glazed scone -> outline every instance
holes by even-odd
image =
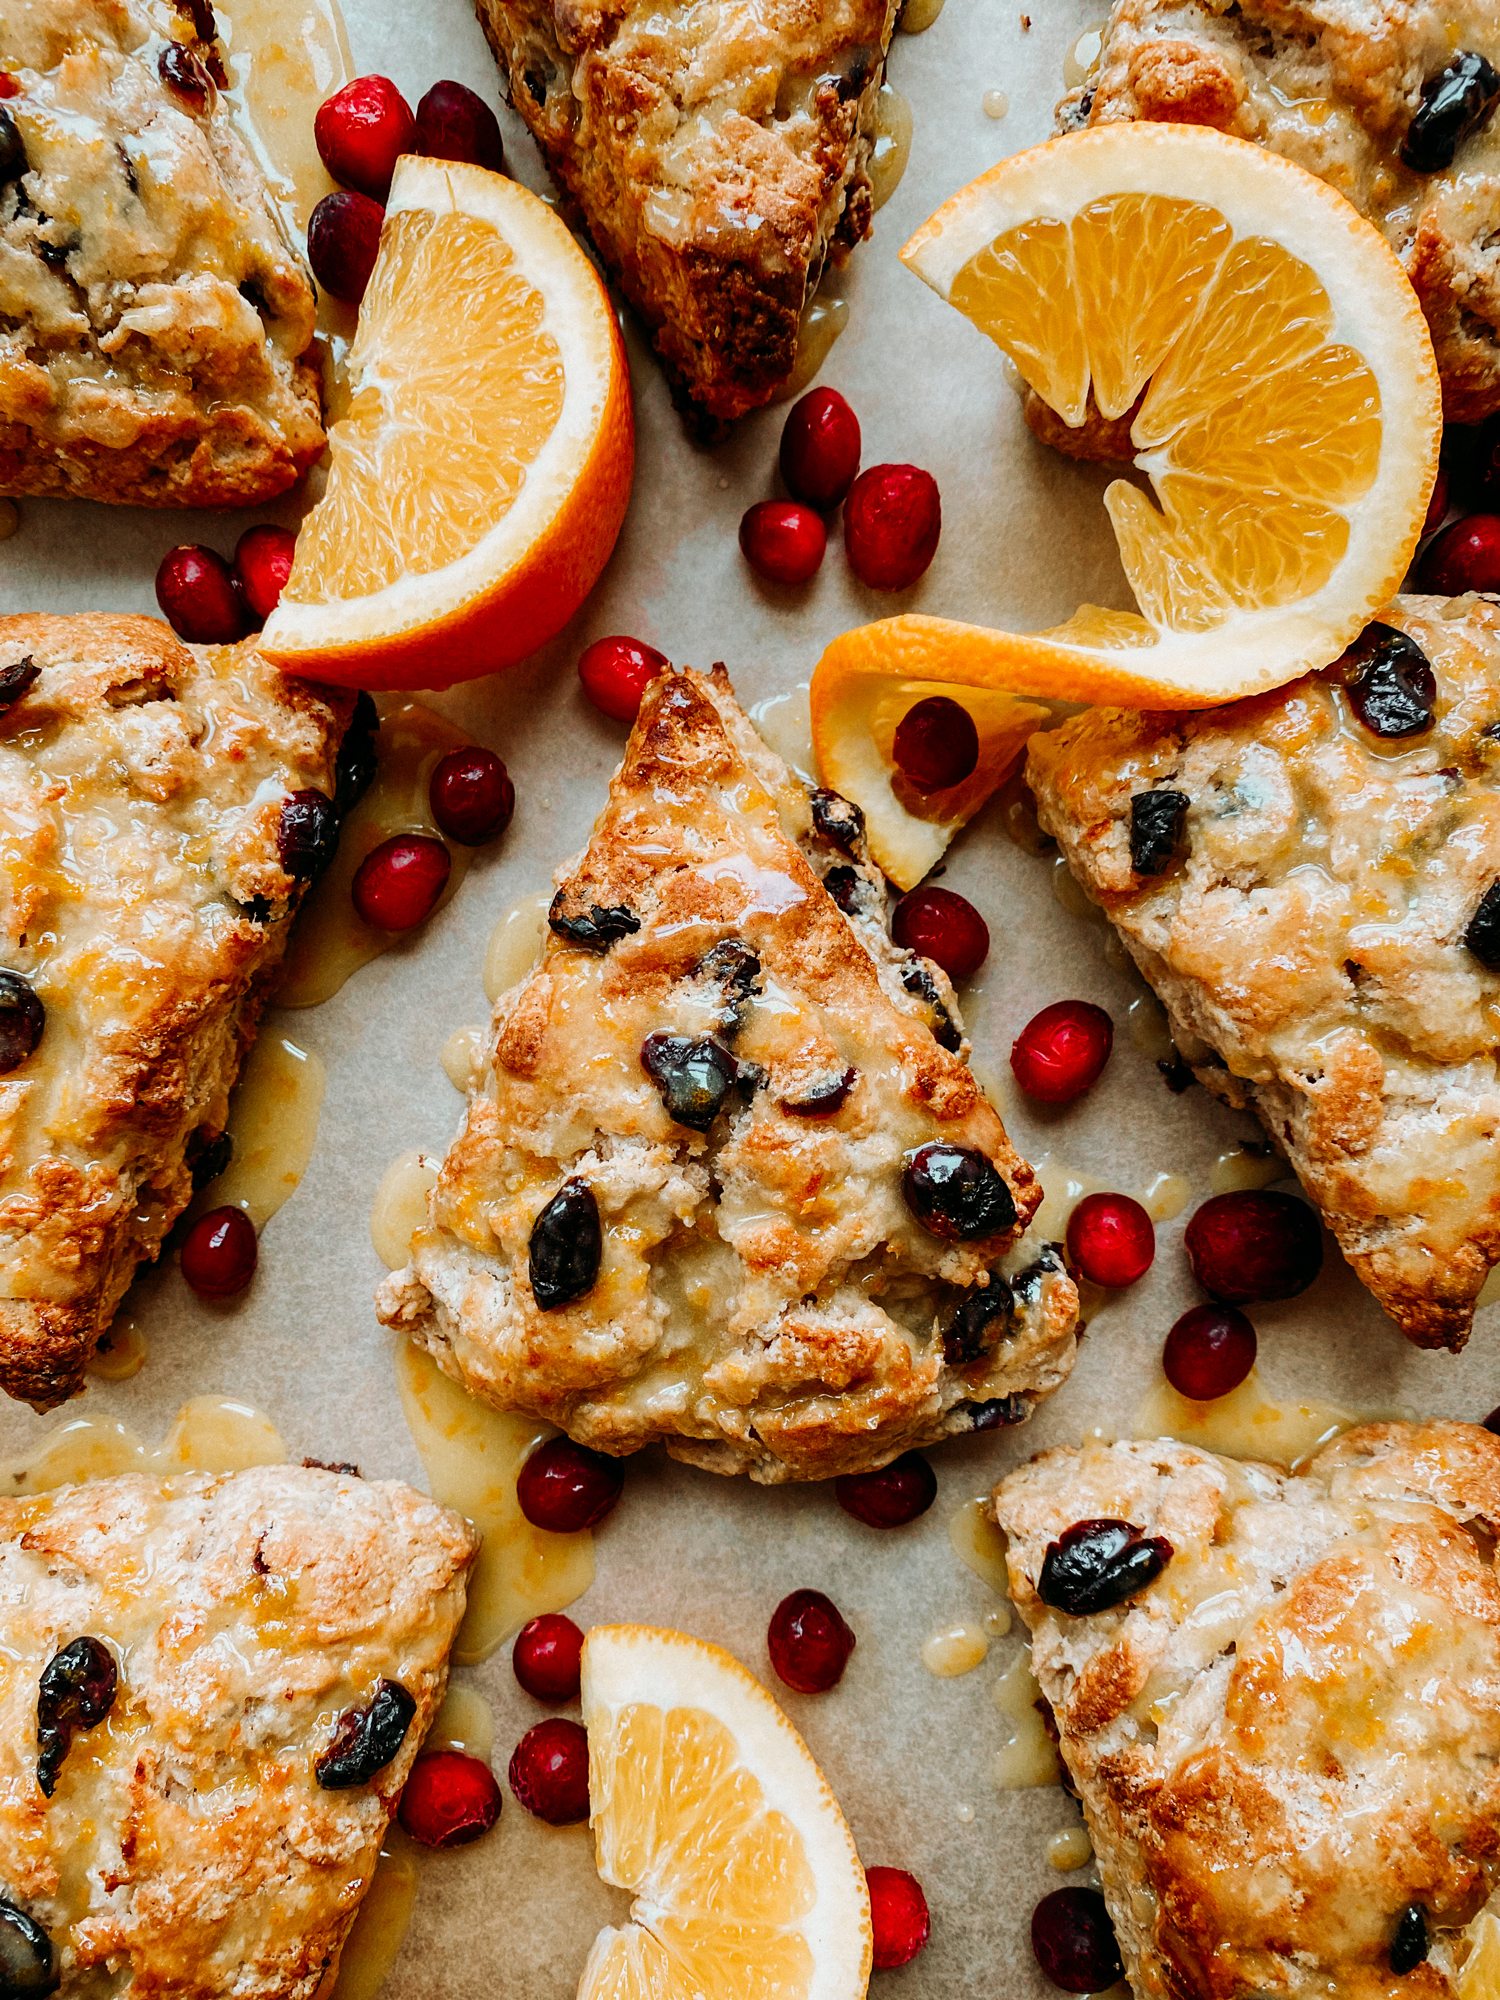
[[[1500,609],[1486,600],[1398,597],[1367,634],[1392,633],[1359,669],[1355,655],[1272,694],[1209,710],[1171,714],[1097,709],[1031,739],[1026,770],[1041,820],[1166,1007],[1178,1047],[1202,1084],[1232,1107],[1253,1107],[1288,1158],[1359,1277],[1416,1344],[1459,1348],[1467,1337],[1478,1292],[1500,1253],[1500,889]],[[1356,698],[1373,718],[1420,725],[1410,735],[1382,735],[1360,721]],[[1422,677],[1424,654],[1435,684],[1432,699],[1402,676]]]
[[[201,2000],[310,2000],[335,1962],[371,1877],[399,1793],[442,1696],[477,1540],[465,1520],[401,1484],[278,1464],[226,1475],[122,1476],[0,1503],[0,1903],[8,1976],[30,1956],[37,1983],[7,1982],[7,1992],[49,1993],[47,1965],[66,2000],[107,1991],[123,2000],[190,1994]],[[98,1689],[93,1715],[52,1731],[51,1681],[78,1662]]]
[[[1489,0],[1250,0],[1114,0],[1097,72],[1063,99],[1057,110],[1060,130],[1130,119],[1205,124],[1266,146],[1326,180],[1377,225],[1404,266],[1431,325],[1449,422],[1474,423],[1500,407],[1500,120],[1481,112],[1443,164],[1437,164],[1460,124],[1429,108],[1413,132],[1426,88],[1462,55],[1475,59],[1474,109],[1500,94],[1500,14]],[[1090,456],[1119,456],[1102,436]]]
[[[1376,1424],[1343,1434],[1298,1477],[1172,1443],[1132,1442],[1045,1453],[997,1487],[994,1512],[1007,1537],[1011,1594],[1032,1635],[1032,1666],[1055,1720],[1062,1754],[1082,1802],[1127,1971],[1138,2000],[1325,2000],[1434,2000],[1454,1995],[1471,1924],[1500,1880],[1500,1585],[1494,1554],[1500,1523],[1500,1439],[1474,1424]]]
[[[558,184],[577,202],[599,253],[647,327],[675,389],[713,419],[729,420],[769,401],[793,369],[801,314],[830,259],[838,265],[869,231],[874,203],[869,175],[877,97],[899,0],[704,0],[666,11],[646,0],[476,0],[479,18],[507,81],[509,99],[532,131]]]
[[[312,353],[315,301],[311,280],[278,224],[263,181],[215,83],[225,77],[208,0],[0,0],[0,494],[72,496],[148,505],[251,506],[289,489],[323,450],[319,377]]]
[[[1,1389],[44,1410],[72,1394],[139,1261],[153,1257],[191,1196],[194,1154],[224,1129],[228,1096],[287,942],[290,919],[306,883],[283,865],[283,827],[300,824],[315,791],[323,815],[335,791],[337,752],[354,697],[283,679],[252,648],[188,648],[156,619],[90,615],[0,618],[0,1380]]]
[[[967,1066],[951,988],[933,965],[893,947],[885,927],[885,891],[854,809],[830,793],[809,794],[753,731],[719,668],[653,682],[586,852],[560,871],[544,953],[527,979],[497,1002],[489,1047],[406,1266],[381,1285],[376,1307],[482,1400],[542,1416],[591,1446],[622,1454],[658,1440],[689,1463],[772,1482],[876,1467],[910,1446],[1020,1418],[1071,1370],[1078,1298],[1056,1249],[1025,1232],[1041,1193]],[[904,1193],[916,1172],[915,1200],[946,1172],[954,1201],[926,1227]]]

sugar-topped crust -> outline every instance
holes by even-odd
[[[75,496],[148,505],[245,506],[261,503],[288,489],[324,449],[311,280],[276,219],[263,181],[213,79],[224,74],[218,43],[198,40],[193,23],[213,10],[165,0],[0,0],[0,65],[14,91],[0,102],[25,148],[26,170],[0,190],[0,493]],[[186,92],[163,77],[163,59],[190,82]]]
[[[1473,1424],[1375,1424],[1343,1434],[1298,1477],[1171,1443],[1132,1442],[1045,1453],[999,1485],[994,1509],[1007,1538],[1011,1594],[1032,1633],[1032,1661],[1083,1804],[1132,1987],[1143,2000],[1236,2000],[1249,1993],[1295,2000],[1430,2000],[1453,1995],[1470,1924],[1500,1881],[1500,1586],[1494,1554],[1500,1523],[1500,1439]],[[1172,1544],[1171,1562],[1147,1589],[1116,1608],[1076,1617],[1041,1603],[1036,1587],[1047,1549],[1071,1524],[1091,1519],[1123,1520]],[[1431,1950],[1414,1971],[1392,1972],[1390,1953],[1401,1912],[1415,1902],[1423,1910]]]
[[[240,2000],[310,2000],[337,1957],[365,1891],[401,1788],[441,1697],[478,1540],[463,1519],[403,1485],[320,1470],[271,1465],[229,1475],[122,1476],[0,1504],[0,1893],[49,1933],[65,2000],[107,1990],[127,2000],[168,1993]],[[62,1647],[85,1635],[101,1640],[117,1661],[118,1687],[106,1721],[75,1733],[48,1798],[37,1782],[38,1687],[43,1668]],[[367,1703],[381,1678],[400,1683],[417,1704],[397,1755],[367,1783],[338,1791],[321,1788],[313,1770],[343,1712]]]
[[[793,369],[800,315],[830,258],[838,264],[869,231],[874,208],[868,169],[875,135],[875,107],[898,0],[729,0],[718,6],[664,10],[649,0],[476,0],[479,18],[506,77],[510,99],[536,138],[559,185],[579,204],[595,245],[648,328],[674,386],[713,419],[732,419],[768,401]]]
[[[291,791],[333,792],[336,753],[354,698],[282,678],[250,647],[189,648],[160,621],[136,616],[0,618],[0,669],[29,658],[40,672],[0,723],[0,965],[30,982],[47,1011],[42,1039],[29,1059],[0,1078],[0,1388],[45,1409],[81,1388],[85,1365],[141,1259],[151,1259],[191,1195],[189,1139],[224,1129],[228,1096],[282,954],[302,886],[284,871],[277,843],[282,805]]]
[[[1207,711],[1171,714],[1097,709],[1031,741],[1027,767],[1040,819],[1166,1006],[1178,1044],[1201,1083],[1233,1106],[1252,1106],[1289,1159],[1360,1277],[1415,1343],[1459,1348],[1467,1337],[1477,1295],[1500,1250],[1500,1098],[1494,1055],[1500,1046],[1500,977],[1465,947],[1464,933],[1500,868],[1500,607],[1478,598],[1400,597],[1380,615],[1426,651],[1438,685],[1434,726],[1408,739],[1382,739],[1360,725],[1336,667],[1271,694]],[[1131,798],[1156,787],[1188,795],[1183,853],[1155,878],[1134,872],[1130,849]]]
[[[719,669],[654,682],[586,852],[559,872],[554,922],[619,908],[638,925],[601,953],[551,934],[536,969],[497,1003],[489,1054],[405,1267],[380,1287],[378,1309],[484,1400],[541,1415],[593,1446],[624,1453],[658,1439],[690,1462],[775,1482],[880,1465],[913,1444],[1022,1416],[1072,1368],[1077,1296],[1054,1248],[1022,1233],[1041,1195],[964,1060],[950,988],[935,967],[893,947],[885,928],[885,891],[859,830],[843,852],[816,827],[808,794],[755,734]],[[977,1149],[1000,1171],[1014,1198],[1016,1225],[977,1242],[944,1242],[918,1224],[901,1195],[904,1157],[929,1140]],[[597,1283],[574,1304],[539,1310],[528,1277],[532,1225],[569,1176],[587,1180],[602,1214],[605,1252]],[[641,1062],[647,1036],[719,1037],[741,1076],[706,1133],[674,1122]],[[982,1355],[950,1367],[937,1331],[994,1270],[1010,1283],[1015,1311],[994,1323]],[[708,954],[737,944],[757,959],[736,1030]],[[856,1073],[840,1107],[824,1117],[794,1112],[849,1069]]]

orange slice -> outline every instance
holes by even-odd
[[[1457,1988],[1459,2000],[1500,2000],[1500,1921],[1490,1911],[1483,1911],[1469,1927],[1465,1937],[1472,1948],[1459,1976]]]
[[[615,544],[628,502],[634,464],[628,371],[616,317],[597,273],[555,213],[519,184],[478,167],[406,156],[397,165],[378,256],[349,353],[350,410],[330,428],[327,488],[301,527],[289,582],[262,635],[262,651],[288,670],[326,680],[371,687],[436,687],[516,663],[557,633],[586,597]]]
[[[583,1648],[582,1702],[589,1739],[591,1817],[600,1877],[636,1896],[629,1924],[599,1933],[578,1986],[578,2000],[700,2000],[700,1996],[736,1996],[736,2000],[862,2000],[871,1968],[872,1940],[867,1883],[851,1835],[831,1791],[803,1741],[772,1699],[730,1654],[679,1633],[634,1625],[592,1629]]]

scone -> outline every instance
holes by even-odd
[[[877,1467],[907,1447],[1021,1418],[1071,1370],[1078,1298],[1054,1247],[1025,1232],[1041,1193],[969,1069],[951,989],[936,967],[890,943],[883,881],[869,860],[860,814],[830,792],[808,793],[755,733],[719,668],[654,681],[586,851],[560,871],[544,953],[527,979],[497,1002],[489,1047],[406,1266],[381,1285],[377,1310],[482,1400],[539,1415],[601,1450],[625,1454],[658,1439],[689,1463],[773,1482]]]
[[[117,1995],[120,2000],[187,1994],[202,2000],[310,2000],[335,1962],[368,1884],[397,1799],[442,1695],[477,1541],[466,1521],[403,1485],[314,1469],[271,1465],[229,1475],[125,1476],[0,1502],[0,1979],[7,1994]]]
[[[1045,1453],[996,1489],[995,1514],[1007,1536],[1011,1594],[1032,1634],[1032,1660],[1088,1823],[1126,1969],[1139,2000],[1325,2000],[1450,2000],[1473,1937],[1466,1931],[1500,1881],[1500,1585],[1494,1555],[1500,1524],[1500,1439],[1474,1425],[1437,1422],[1374,1424],[1337,1438],[1299,1478],[1172,1443],[1135,1442]]]
[[[1399,597],[1335,666],[1268,695],[1210,710],[1172,714],[1097,709],[1031,739],[1026,766],[1039,817],[1166,1007],[1177,1045],[1201,1083],[1231,1106],[1253,1108],[1289,1159],[1359,1277],[1417,1345],[1459,1348],[1467,1338],[1477,1295],[1500,1250],[1500,612],[1486,600]]]
[[[1336,188],[1380,229],[1406,269],[1432,328],[1448,421],[1473,424],[1500,407],[1500,124],[1492,114],[1500,93],[1500,11],[1488,0],[1204,0],[1114,0],[1097,73],[1063,99],[1057,110],[1060,130],[1133,118],[1209,125],[1286,155]],[[1121,456],[1103,434],[1089,456]]]
[[[792,371],[801,314],[830,258],[838,265],[869,231],[874,206],[869,175],[876,101],[899,0],[734,0],[663,10],[647,0],[476,0],[479,18],[506,78],[510,101],[532,131],[558,184],[577,202],[602,259],[648,328],[673,386],[711,419],[730,420],[770,400]]]
[[[0,494],[69,496],[149,505],[250,507],[287,490],[324,449],[318,372],[311,355],[315,307],[311,279],[277,223],[260,173],[231,121],[212,7],[196,0],[0,0]]]
[[[188,648],[156,619],[91,615],[0,618],[0,1380],[4,1391],[45,1410],[79,1389],[87,1361],[141,1260],[151,1258],[192,1195],[194,1165],[223,1130],[228,1096],[285,946],[293,909],[335,833],[336,756],[354,697],[283,679],[252,648]]]

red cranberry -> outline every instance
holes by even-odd
[[[904,714],[894,733],[893,758],[907,780],[924,795],[952,788],[966,780],[978,766],[979,738],[973,718],[962,704],[946,696],[932,696],[918,702]]]
[[[1182,1395],[1195,1401],[1211,1401],[1237,1388],[1248,1376],[1256,1360],[1257,1340],[1253,1325],[1241,1312],[1231,1307],[1208,1305],[1191,1308],[1173,1324],[1164,1346],[1163,1365],[1168,1382]]]
[[[844,530],[847,559],[859,580],[872,588],[895,591],[907,589],[924,574],[936,552],[942,525],[939,489],[931,474],[908,464],[887,464],[871,468],[857,477],[845,500]]]
[[[805,585],[819,570],[826,547],[826,530],[820,515],[813,509],[798,502],[773,500],[756,504],[746,511],[740,523],[739,542],[744,556],[754,570],[767,580],[787,585]]]
[[[1104,1069],[1112,1050],[1113,1024],[1107,1011],[1084,1001],[1061,1001],[1044,1008],[1027,1023],[1013,1045],[1010,1062],[1018,1084],[1030,1096],[1051,1104],[1069,1103],[1093,1087]]]
[[[835,1480],[835,1496],[842,1510],[863,1523],[880,1530],[902,1527],[926,1512],[936,1498],[937,1479],[928,1461],[917,1451],[907,1451],[884,1467],[867,1473],[842,1475]]]
[[[376,928],[402,932],[420,925],[431,913],[445,889],[451,870],[451,857],[441,841],[427,836],[401,835],[379,844],[360,864],[351,883],[351,897],[359,917]]]
[[[451,1749],[425,1753],[416,1759],[400,1796],[397,1815],[403,1831],[420,1843],[431,1848],[450,1848],[470,1843],[491,1829],[501,1815],[502,1793],[488,1765],[473,1757]]]
[[[1500,1435],[1500,1405],[1482,1420],[1482,1427],[1494,1434]]]
[[[595,640],[579,658],[578,670],[585,692],[597,708],[614,719],[630,723],[636,719],[642,697],[651,680],[671,666],[669,660],[657,650],[628,636],[616,635]]]
[[[235,1206],[221,1206],[199,1217],[190,1227],[181,1247],[181,1266],[184,1278],[199,1298],[225,1299],[242,1291],[251,1281],[259,1257],[256,1232],[246,1212]]]
[[[387,200],[397,156],[413,151],[417,124],[403,96],[391,80],[376,74],[353,79],[320,106],[314,120],[314,139],[327,170],[335,180],[380,204]]]
[[[479,745],[452,750],[440,760],[433,772],[428,793],[433,816],[444,834],[464,846],[477,847],[496,839],[509,825],[514,813],[515,791],[505,765],[496,753]]]
[[[5,99],[20,94],[20,86],[14,75],[7,71],[0,70],[0,99]]]
[[[844,499],[858,471],[861,451],[861,434],[857,418],[845,398],[836,391],[824,388],[814,389],[795,404],[784,425],[780,446],[780,470],[787,488],[796,499],[821,510],[830,510]]]
[[[1075,1993],[1100,1993],[1123,1978],[1123,1967],[1114,1930],[1102,1895],[1095,1889],[1075,1887],[1056,1890],[1042,1898],[1034,1910],[1031,1927],[1032,1950],[1045,1976],[1062,1990]]]
[[[526,1623],[514,1642],[512,1661],[515,1677],[524,1690],[538,1700],[550,1703],[562,1703],[578,1698],[580,1691],[582,1631],[572,1620],[560,1614],[545,1614]]]
[[[931,885],[911,892],[896,907],[892,921],[892,935],[898,946],[916,951],[935,961],[953,982],[961,983],[971,978],[987,955],[990,942],[988,928],[978,911],[963,896]]]
[[[767,1644],[772,1665],[782,1682],[799,1693],[810,1694],[826,1692],[840,1681],[857,1640],[831,1600],[821,1592],[805,1589],[791,1593],[777,1607],[768,1626]]]
[[[234,570],[244,600],[258,624],[262,625],[278,605],[292,566],[296,540],[296,531],[267,524],[251,527],[240,538],[235,551]]]
[[[1185,1244],[1197,1282],[1218,1301],[1233,1304],[1289,1298],[1307,1290],[1322,1269],[1323,1249],[1320,1227],[1313,1210],[1294,1196],[1266,1191],[1246,1191],[1215,1196],[1196,1209],[1185,1230]]]
[[[421,99],[416,110],[414,151],[424,156],[470,163],[503,174],[505,164],[500,129],[495,114],[478,95],[457,81],[441,79]]]
[[[201,545],[181,545],[168,551],[157,571],[155,589],[159,607],[178,636],[190,642],[202,644],[230,644],[242,637],[247,628],[244,604],[229,565],[213,550]]]
[[[1449,474],[1446,466],[1440,463],[1421,532],[1423,536],[1431,534],[1442,524],[1447,512],[1449,501]]]
[[[576,1532],[595,1526],[615,1507],[623,1490],[624,1476],[620,1461],[575,1443],[564,1436],[546,1441],[531,1452],[522,1467],[516,1486],[522,1514],[536,1527],[556,1532]]]
[[[329,294],[356,306],[363,298],[376,260],[385,210],[380,204],[357,192],[338,191],[321,199],[314,209],[308,225],[307,242],[308,259],[317,280]]]
[[[931,1925],[927,1901],[920,1885],[909,1872],[877,1865],[866,1870],[870,1899],[873,1936],[873,1970],[896,1969],[910,1962],[929,1941]]]
[[[570,1825],[586,1820],[589,1812],[587,1731],[578,1723],[560,1718],[549,1718],[536,1725],[521,1738],[511,1758],[508,1775],[512,1793],[528,1812],[552,1825]]]
[[[1087,1280],[1112,1290],[1135,1284],[1149,1268],[1155,1255],[1154,1226],[1145,1208],[1132,1198],[1114,1193],[1096,1193],[1086,1197],[1075,1206],[1067,1226],[1066,1243],[1069,1260]]]
[[[1424,591],[1447,596],[1460,595],[1470,591],[1489,592],[1500,591],[1500,514],[1473,514],[1455,522],[1433,537],[1422,553],[1418,566],[1419,587]]]

